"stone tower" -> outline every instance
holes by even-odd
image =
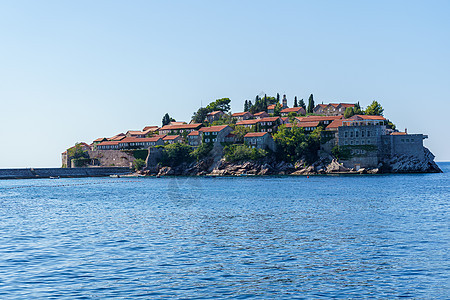
[[[283,95],[282,103],[282,107],[283,109],[288,108],[286,95]]]

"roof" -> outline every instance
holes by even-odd
[[[281,109],[281,113],[297,112],[305,109],[301,108],[303,107],[293,107],[291,108],[286,108],[282,110]]]
[[[272,104],[272,105],[267,106],[267,109],[275,109],[276,104]]]
[[[156,136],[152,137],[146,138],[141,138],[127,137],[120,141],[119,142],[119,143],[123,143],[140,142],[155,142],[161,139],[161,136]]]
[[[103,137],[104,138],[98,138],[93,141],[94,142],[100,142],[106,140],[107,140],[107,139]]]
[[[118,145],[120,141],[105,141],[100,143],[96,146],[101,146],[114,145]]]
[[[301,122],[318,121],[332,121],[338,119],[342,119],[343,116],[309,116],[305,117],[297,117],[295,118]]]
[[[266,132],[250,132],[252,133],[247,133],[244,137],[244,138],[255,137],[261,137],[267,134],[270,134]]]
[[[182,125],[187,123],[183,121],[177,121],[179,122],[175,121],[170,122],[168,125]]]
[[[386,119],[382,116],[372,115],[355,115],[346,120],[354,120],[358,119],[369,120],[384,120]]]
[[[278,120],[276,119],[280,119],[281,118],[277,116],[275,117],[267,117],[256,120],[259,122],[272,122]]]
[[[326,104],[318,104],[317,106],[324,108],[328,105]]]
[[[146,133],[142,131],[133,131],[129,130],[131,131],[127,131],[127,134],[134,135],[145,135]]]
[[[259,112],[252,115],[257,116],[259,116],[263,114],[269,114],[267,112],[263,111],[261,112]]]
[[[158,129],[161,131],[162,130],[173,130],[190,129],[197,129],[203,125],[202,123],[192,123],[194,124],[190,124],[172,125],[166,125]]]
[[[144,127],[142,131],[144,132],[147,131],[154,131],[158,130],[159,127],[157,126],[147,126],[145,127]]]
[[[236,123],[236,125],[256,125],[259,120],[255,119],[251,120],[244,120]]]
[[[162,139],[165,141],[170,140],[174,140],[181,137],[180,135],[168,135]]]
[[[221,125],[219,126],[203,127],[198,130],[201,132],[218,132],[226,128],[226,127],[230,127],[227,125]]]
[[[320,122],[318,121],[310,121],[308,122],[300,122],[299,121],[298,126],[303,127],[316,127],[318,126]]]
[[[407,133],[405,132],[392,132],[391,135],[407,135]]]
[[[114,141],[123,139],[125,136],[125,134],[124,133],[120,133],[108,139],[109,140],[110,140]]]
[[[199,134],[199,131],[192,131],[187,135],[190,136],[199,136],[200,132]]]
[[[220,114],[218,113],[223,113],[223,111],[219,111],[221,110],[217,111],[214,111],[207,114],[208,116],[213,115]]]
[[[355,105],[356,104],[344,103],[330,103],[328,104],[334,107],[338,107],[340,105],[346,108],[349,107],[354,107]]]
[[[342,123],[343,120],[341,119],[337,119],[335,120],[334,120],[326,127],[327,129],[336,128],[343,126]]]
[[[239,112],[237,113],[233,113],[232,115],[233,117],[237,117],[242,116],[246,114],[250,114],[251,116],[251,113],[249,112]]]

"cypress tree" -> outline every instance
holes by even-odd
[[[277,99],[277,103],[281,102],[280,101],[280,96],[278,92],[276,98]]]
[[[309,98],[308,110],[306,111],[309,113],[313,113],[313,110],[315,106],[313,96],[313,94],[311,94]]]
[[[306,110],[306,106],[304,101],[302,98],[299,102],[299,106]]]
[[[244,105],[244,112],[247,112],[249,110],[248,101],[249,100],[245,100]]]
[[[294,103],[293,107],[298,107],[297,96],[295,96],[294,99]]]
[[[168,113],[167,113],[163,116],[162,121],[162,126],[168,125],[171,121],[171,119]]]

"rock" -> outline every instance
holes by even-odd
[[[340,172],[348,172],[351,170],[347,168],[346,168],[340,163],[335,159],[333,159],[331,163],[326,167],[326,171],[327,173]]]

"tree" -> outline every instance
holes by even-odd
[[[313,113],[313,110],[315,106],[313,96],[313,94],[311,94],[308,101],[309,103],[308,102],[308,107],[307,112],[309,113]]]
[[[306,105],[303,99],[302,98],[299,102],[299,106],[306,110]]]
[[[374,115],[383,116],[384,109],[382,107],[378,102],[374,100],[366,109],[365,112],[366,115]]]
[[[192,117],[192,121],[195,123],[202,123],[205,119],[207,115],[209,112],[210,111],[206,108],[201,107],[201,108],[198,109],[197,112],[194,113]]]
[[[176,120],[172,118],[171,118],[167,112],[163,117],[162,120],[162,126],[168,125],[171,122]]]
[[[280,96],[278,92],[276,96],[277,103],[281,102],[280,101]]]
[[[354,115],[355,115],[354,109],[351,107],[347,107],[344,113],[344,118],[349,118],[353,116]]]
[[[249,105],[248,100],[245,100],[244,105],[244,112],[247,112],[249,109]]]
[[[295,96],[294,99],[294,103],[293,107],[298,107],[297,96]]]
[[[354,109],[352,110],[354,110],[354,114],[357,115],[361,115],[365,113],[361,110],[361,108],[359,103],[358,101],[355,105]]]
[[[280,116],[281,113],[280,113],[282,109],[282,107],[280,103],[278,103],[275,105],[274,112],[274,116]]]
[[[206,107],[209,111],[210,112],[219,110],[225,112],[225,113],[229,111],[230,109],[230,104],[231,100],[228,98],[220,98],[222,99],[218,99],[213,102],[212,102]]]
[[[254,130],[253,125],[252,127],[248,127],[237,125],[239,126],[236,126],[233,132],[231,133],[235,135],[235,137],[236,141],[241,142],[245,141],[244,140],[244,137],[247,133],[255,131]]]
[[[139,159],[135,159],[133,163],[133,167],[135,171],[139,171],[140,170],[144,167],[146,163],[145,164],[145,160],[138,158]]]

